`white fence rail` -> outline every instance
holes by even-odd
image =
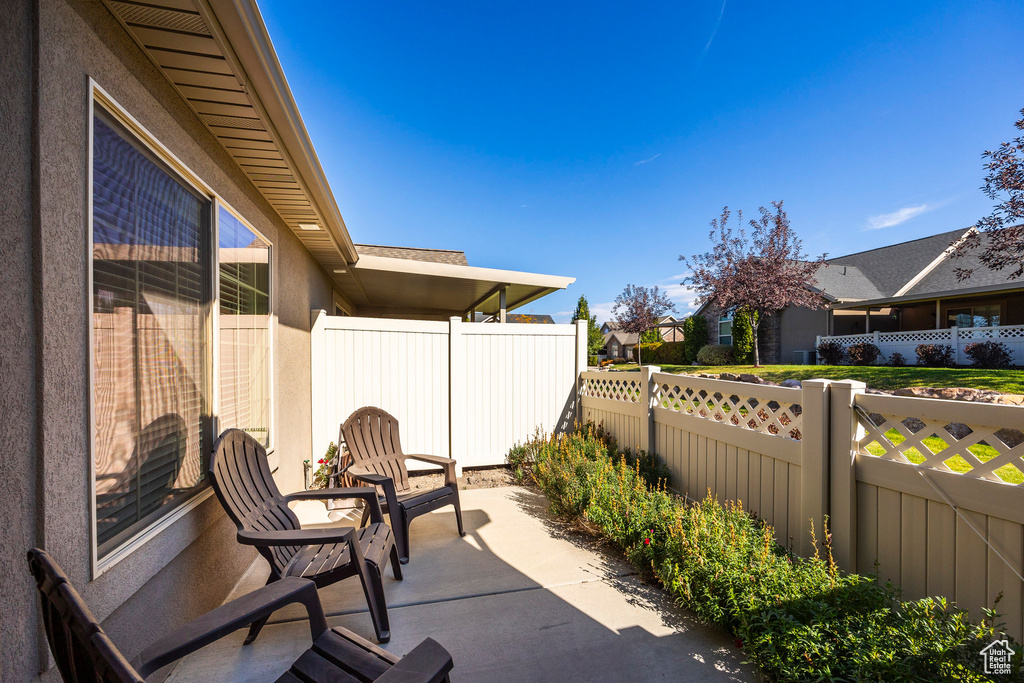
[[[459,468],[502,464],[511,445],[524,441],[538,428],[551,432],[573,419],[576,399],[576,377],[586,365],[586,329],[576,325],[497,324],[465,323],[456,318],[446,322],[437,322],[329,316],[322,311],[311,312],[312,463],[323,457],[329,443],[338,439],[339,426],[354,410],[370,404],[384,409],[399,419],[403,449],[409,453],[426,453],[456,458]]]
[[[846,570],[873,574],[877,560],[880,577],[901,586],[907,599],[943,595],[968,608],[975,619],[1003,593],[998,609],[1009,633],[1020,639],[1024,630],[1024,543],[1024,484],[1017,484],[1024,469],[1024,407],[865,394],[863,383],[807,380],[800,390],[665,374],[648,367],[638,372],[583,372],[581,408],[584,419],[602,422],[623,447],[643,448],[659,454],[670,468],[674,490],[691,498],[703,498],[709,491],[721,500],[734,500],[774,525],[778,541],[804,555],[813,552],[808,532],[812,518],[820,540],[821,521],[828,514],[836,561]]]
[[[954,327],[946,329],[895,332],[877,332],[853,335],[831,336],[818,336],[816,346],[824,341],[837,341],[846,348],[855,344],[868,342],[877,345],[883,354],[878,362],[883,363],[894,353],[900,353],[909,365],[917,364],[915,349],[920,344],[947,345],[953,348],[956,363],[962,365],[970,364],[970,358],[964,350],[970,343],[986,341],[995,341],[1007,344],[1013,359],[1011,364],[1024,366],[1024,325],[1004,326],[967,328]]]

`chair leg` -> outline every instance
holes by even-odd
[[[362,528],[366,526],[369,519],[369,506],[364,504],[360,522],[359,524],[359,528]]]
[[[384,644],[390,641],[390,629],[385,596],[383,588],[381,568],[370,562],[363,562],[359,572],[378,643]]]
[[[407,564],[409,561],[409,525],[407,516],[404,509],[399,506],[389,512],[392,532],[394,536],[400,560],[400,564]]]
[[[269,618],[269,615],[251,623],[249,631],[243,643],[245,645],[249,645],[256,639],[264,625],[266,624]],[[272,572],[266,582],[266,586],[277,580],[277,577]]]
[[[390,560],[393,572],[393,575],[396,580],[402,580],[403,576],[401,566],[397,545],[393,544],[390,550]]]
[[[463,524],[461,505],[457,487],[453,489],[454,493],[454,498],[453,503],[455,510],[458,529],[460,537],[464,537],[466,535]]]

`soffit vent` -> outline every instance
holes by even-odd
[[[127,24],[193,33],[207,36],[211,34],[206,24],[197,12],[185,11],[111,1],[110,6]]]

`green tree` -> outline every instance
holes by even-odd
[[[640,342],[644,344],[652,344],[662,342],[661,334],[657,328],[652,328],[643,332],[640,337]]]
[[[691,315],[685,319],[683,324],[684,340],[683,341],[687,362],[691,362],[695,361],[699,350],[708,343],[708,331],[706,318],[701,315]]]
[[[732,332],[734,356],[738,364],[749,364],[753,359],[754,353],[756,313],[751,313],[745,310],[739,310],[733,314]]]
[[[578,301],[577,306],[573,315],[572,321],[587,320],[588,351],[588,355],[595,355],[599,353],[604,344],[604,336],[597,324],[596,317],[590,315],[588,302],[585,295],[581,295]]]

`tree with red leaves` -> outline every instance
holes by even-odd
[[[744,229],[742,212],[737,212],[738,228],[735,232],[729,222],[731,213],[728,207],[724,207],[720,217],[712,220],[709,238],[715,245],[711,251],[689,257],[679,257],[692,271],[684,282],[697,292],[697,305],[711,304],[721,311],[743,311],[749,315],[754,334],[754,365],[760,367],[759,349],[757,341],[760,324],[769,316],[789,306],[799,306],[814,309],[823,307],[826,303],[820,293],[811,287],[815,273],[825,264],[825,254],[810,262],[802,251],[802,243],[791,227],[781,201],[772,202],[774,212],[760,206],[760,218],[748,221],[753,233],[748,237]]]
[[[984,167],[988,172],[982,189],[991,200],[998,201],[1005,195],[1005,199],[994,208],[992,214],[980,220],[970,234],[956,244],[951,256],[961,258],[982,244],[982,233],[988,238],[979,256],[980,262],[991,270],[999,271],[1007,268],[1012,269],[1007,279],[1011,280],[1024,276],[1024,134],[1009,142],[1004,142],[998,149],[985,151],[982,156],[988,160]],[[955,271],[960,282],[969,278],[974,269],[959,268]],[[1024,131],[1024,108],[1021,112],[1022,118],[1014,124],[1017,129]]]
[[[638,364],[642,364],[640,353],[640,339],[646,331],[654,327],[657,323],[658,318],[670,311],[674,312],[676,308],[666,294],[660,291],[658,285],[651,288],[629,284],[625,288],[623,292],[616,297],[612,311],[615,316],[615,321],[624,332],[631,334],[636,334],[638,338],[637,355]]]

